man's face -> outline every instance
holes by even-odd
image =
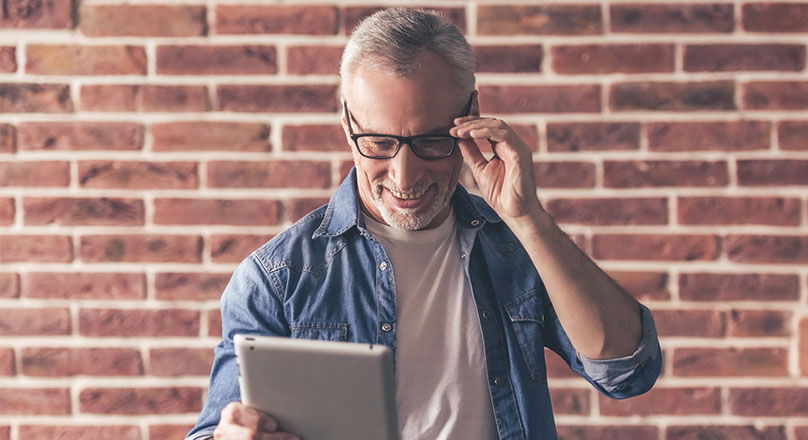
[[[407,78],[402,78],[389,71],[364,69],[360,67],[353,79],[351,96],[345,96],[351,116],[354,133],[372,133],[408,136],[439,133],[447,134],[454,118],[461,115],[464,104],[455,93],[448,65],[432,53],[426,52],[419,58],[421,68]],[[435,228],[449,215],[449,200],[458,182],[462,161],[458,147],[450,157],[434,160],[421,159],[415,155],[409,145],[402,145],[396,156],[389,159],[370,159],[359,154],[348,134],[347,115],[343,115],[343,127],[351,147],[357,172],[358,190],[364,211],[375,220],[399,229],[412,230]]]

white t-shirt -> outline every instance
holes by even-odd
[[[470,283],[465,274],[456,235],[455,218],[453,212],[438,228],[420,231],[404,231],[391,228],[365,216],[366,227],[383,247],[392,265],[396,291],[397,324],[396,355],[398,421],[402,439],[440,439],[489,440],[498,438],[488,384],[482,335]]]

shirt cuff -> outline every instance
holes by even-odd
[[[185,440],[209,440],[214,438],[213,431],[202,431],[198,432],[192,436],[186,438]]]
[[[591,359],[577,353],[577,357],[581,360],[585,373],[609,393],[616,391],[619,386],[634,375],[636,371],[650,361],[655,360],[659,350],[658,338],[652,314],[648,308],[640,303],[641,314],[642,336],[641,342],[633,354],[622,357],[610,359]]]

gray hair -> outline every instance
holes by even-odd
[[[340,69],[342,96],[349,96],[351,79],[361,65],[362,67],[390,69],[402,77],[406,77],[413,73],[418,67],[416,60],[425,49],[431,51],[449,64],[452,73],[459,99],[464,99],[475,90],[474,59],[471,48],[460,30],[440,13],[421,9],[401,8],[392,8],[379,11],[364,19],[354,30],[343,52]]]

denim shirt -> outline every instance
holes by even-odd
[[[237,268],[221,298],[223,338],[216,348],[207,399],[196,425],[186,437],[194,440],[210,438],[226,405],[241,398],[233,341],[234,334],[244,333],[324,340],[384,344],[395,352],[397,330],[395,288],[392,268],[384,250],[365,228],[356,193],[356,171],[352,170],[326,205],[310,213],[247,257]],[[661,370],[662,357],[651,312],[641,305],[643,337],[633,355],[609,360],[592,360],[579,355],[571,344],[557,317],[540,277],[524,248],[505,224],[485,202],[458,185],[451,201],[458,224],[458,239],[465,272],[470,280],[482,331],[490,391],[499,439],[557,439],[545,369],[544,346],[552,349],[600,392],[612,398],[621,399],[644,393],[652,387]]]

